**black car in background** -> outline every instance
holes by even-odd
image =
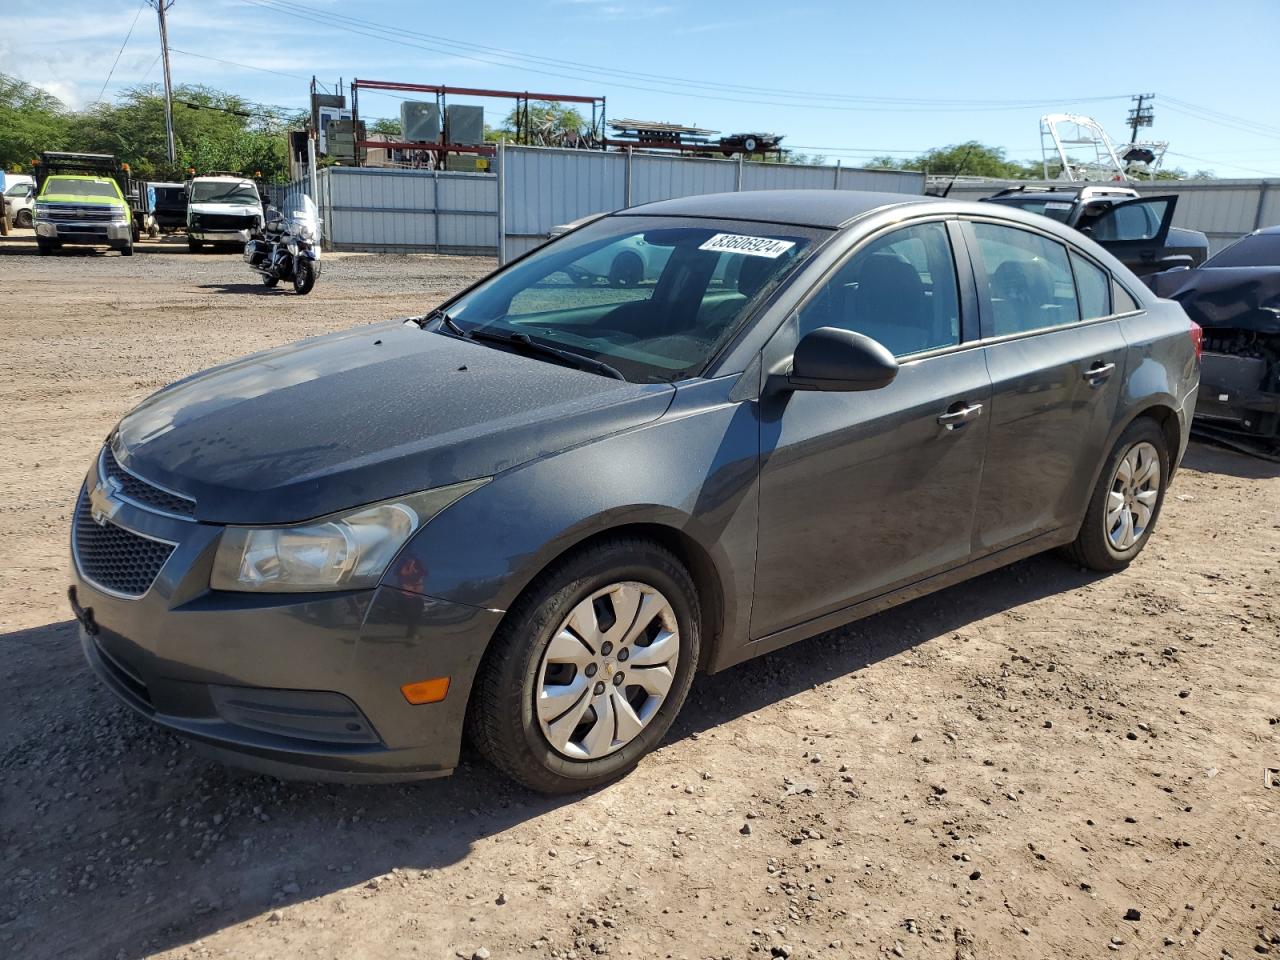
[[[123,418],[93,457],[73,513],[71,602],[85,655],[103,682],[135,710],[226,759],[270,773],[371,780],[438,776],[456,767],[463,731],[500,770],[546,792],[586,789],[622,775],[663,740],[699,671],[713,672],[1052,547],[1096,571],[1123,569],[1147,544],[1185,446],[1197,389],[1199,332],[1178,304],[1159,299],[1113,256],[1080,232],[1006,206],[852,191],[791,190],[704,195],[648,204],[597,219],[528,253],[422,316],[363,327],[267,351],[186,378],[150,396]],[[640,243],[665,251],[656,281],[581,283],[582,267]]]
[[[150,183],[150,188],[154,190],[154,202],[153,217],[159,229],[164,232],[173,232],[184,230],[186,226],[188,201],[186,184],[182,183]]]
[[[1209,248],[1207,237],[1202,232],[1170,226],[1178,198],[1172,195],[1143,197],[1130,187],[1093,184],[1054,184],[1050,185],[1021,185],[1005,189],[984,200],[1047,216],[1085,233],[1114,255],[1138,276],[1180,266],[1195,267],[1207,259]]]
[[[1195,430],[1204,436],[1257,455],[1280,460],[1280,225],[1253,232],[1220,251],[1196,269],[1175,269],[1146,276],[1143,281],[1161,297],[1177,301],[1205,332],[1201,387],[1195,413]]]

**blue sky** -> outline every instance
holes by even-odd
[[[1081,0],[1060,4],[973,0],[969,3],[800,0],[545,0],[433,3],[404,0],[313,0],[266,8],[277,0],[176,0],[169,17],[174,82],[206,83],[264,103],[302,107],[312,73],[329,84],[351,77],[607,96],[609,115],[680,122],[731,132],[762,130],[785,134],[787,145],[853,166],[875,154],[913,155],[929,147],[974,138],[1006,148],[1013,159],[1039,158],[1039,115],[1052,111],[1093,114],[1117,140],[1128,138],[1124,120],[1132,93],[1156,92],[1156,124],[1148,134],[1171,142],[1167,166],[1213,169],[1219,176],[1280,176],[1280,84],[1275,71],[1275,39],[1280,33],[1280,0],[1168,1],[1154,5]],[[5,0],[0,17],[0,69],[42,86],[77,108],[97,99],[131,24],[134,30],[104,91],[160,79],[155,11],[130,0]],[[362,116],[397,115],[398,101],[371,93],[361,101]],[[488,120],[498,122],[510,105],[489,100]],[[332,17],[359,20],[338,27]]]

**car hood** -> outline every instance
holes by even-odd
[[[1233,328],[1267,334],[1280,334],[1280,267],[1205,267],[1159,272],[1143,279],[1158,296],[1179,302],[1192,320],[1204,328]]]
[[[421,329],[416,324],[396,321],[313,339],[240,359],[181,380],[148,398],[119,422],[114,450],[122,466],[148,481],[194,498],[197,521],[251,524],[299,521],[411,492],[499,473],[529,460],[656,419],[667,409],[675,391],[670,385],[629,383]]]
[[[187,207],[192,212],[215,215],[245,215],[262,216],[261,208],[253,205],[219,202],[190,202]]]

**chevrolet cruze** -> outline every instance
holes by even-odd
[[[1017,209],[909,196],[816,190],[748,192],[662,201],[598,219],[529,253],[423,316],[365,327],[253,355],[173,383],[124,416],[93,460],[73,513],[71,601],[91,668],[128,705],[225,760],[277,775],[376,780],[439,776],[455,768],[464,734],[494,765],[545,792],[585,789],[624,774],[661,740],[686,698],[692,679],[1052,547],[1097,571],[1124,568],[1149,540],[1186,441],[1198,383],[1199,330],[1176,304],[1158,299],[1110,254],[1081,233]],[[641,244],[662,254],[659,275],[619,286],[580,267]]]

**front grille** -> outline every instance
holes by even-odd
[[[50,221],[100,221],[107,222],[113,219],[113,209],[99,206],[64,206],[48,208],[47,216]]]
[[[111,593],[133,598],[145,595],[174,549],[173,545],[143,537],[107,521],[102,527],[93,519],[87,495],[83,490],[77,504],[73,525],[72,548],[80,572],[87,580]]]
[[[109,444],[103,449],[99,472],[105,477],[115,481],[119,488],[120,495],[140,506],[187,519],[194,518],[195,504],[193,500],[156,487],[130,473],[120,466]]]
[[[257,218],[251,215],[215,214],[201,214],[196,216],[195,226],[199,229],[216,230],[233,230],[254,229],[257,224]]]

